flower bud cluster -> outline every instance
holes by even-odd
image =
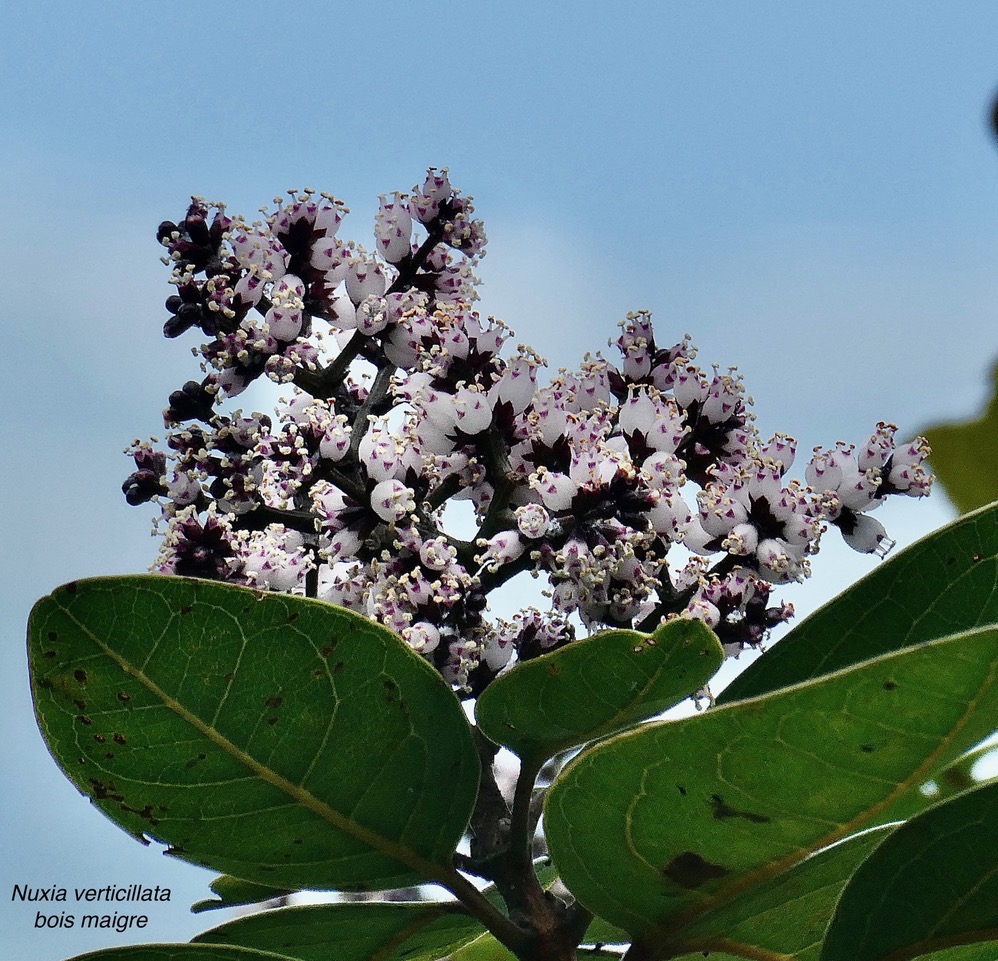
[[[330,195],[296,191],[252,224],[196,197],[183,220],[161,224],[158,233],[173,272],[166,337],[196,328],[208,339],[199,349],[205,376],[172,393],[163,415],[169,431],[164,452],[137,442],[130,451],[136,467],[123,486],[128,503],[159,502],[166,530],[156,570],[303,594],[357,610],[392,628],[462,692],[473,696],[514,659],[525,660],[573,641],[579,627],[623,626],[651,630],[666,617],[699,617],[717,631],[730,653],[761,643],[772,628],[793,616],[790,604],[769,602],[774,587],[807,578],[822,534],[831,525],[858,551],[885,555],[892,543],[871,512],[890,495],[923,496],[930,488],[924,440],[898,446],[893,426],[881,423],[863,445],[816,449],[801,480],[789,477],[797,446],[787,435],[760,440],[738,372],[697,367],[689,338],[664,348],[656,342],[650,313],[633,313],[621,323],[614,361],[598,353],[542,382],[543,360],[526,346],[508,350],[509,329],[474,310],[477,280],[472,272],[487,242],[470,200],[452,188],[446,170],[430,169],[423,185],[381,197],[371,251],[337,237],[347,209]],[[519,574],[542,579],[548,608],[527,607],[508,621],[490,616],[489,595]],[[288,386],[290,394],[273,417],[226,406],[261,375]],[[450,502],[464,500],[475,518],[471,534],[454,524]]]

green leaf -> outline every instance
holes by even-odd
[[[273,888],[224,875],[211,882],[210,889],[219,897],[215,899],[208,899],[197,902],[191,906],[192,913],[201,913],[207,911],[259,903],[277,899],[293,893],[290,889]]]
[[[165,842],[173,855],[271,888],[387,888],[452,877],[451,856],[468,822],[477,791],[479,764],[461,705],[437,672],[395,635],[363,617],[321,602],[184,578],[147,576],[97,579],[68,584],[37,603],[30,618],[29,655],[38,720],[51,752],[70,778],[110,818],[131,833]]]
[[[992,371],[994,392],[982,416],[974,421],[930,427],[923,432],[932,450],[929,460],[940,484],[959,511],[968,512],[998,499],[998,376],[998,363]]]
[[[564,881],[584,905],[634,935],[652,935],[658,926],[677,932],[793,867],[803,858],[866,827],[894,797],[919,784],[990,732],[998,715],[998,627],[946,638],[874,660],[824,678],[677,721],[652,723],[591,747],[568,765],[550,789],[545,806],[545,828],[551,855]]]
[[[198,935],[193,942],[245,946],[274,952],[302,961],[326,961],[332,956],[338,961],[427,961],[441,957],[457,947],[479,936],[484,930],[483,926],[463,912],[457,903],[386,903],[366,902],[294,907],[262,912],[233,921]]]
[[[935,806],[897,829],[858,869],[843,892],[825,941],[820,961],[903,961],[938,949],[998,939],[998,784],[973,789]],[[998,946],[991,944],[992,958],[998,953]]]
[[[721,665],[724,653],[716,636],[700,621],[677,619],[663,624],[652,636],[629,630],[609,630],[515,666],[492,682],[477,700],[476,720],[487,738],[536,763],[567,749],[637,723],[665,711],[703,687]]]
[[[147,945],[112,948],[77,956],[68,961],[295,961],[286,956],[252,949],[212,945],[176,944],[152,944]]]
[[[682,934],[683,949],[714,952],[720,948],[739,949],[740,954],[788,956],[797,961],[817,961],[823,938],[841,892],[858,865],[893,831],[894,827],[881,827],[845,840],[806,859],[787,872],[769,879],[694,923]]]
[[[739,675],[716,699],[722,704],[756,696],[832,672],[888,652],[998,621],[998,503],[948,524],[892,558],[802,622]]]
[[[459,948],[447,957],[447,961],[516,961],[516,957],[493,937],[488,934],[483,934],[478,938]]]

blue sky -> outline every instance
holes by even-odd
[[[998,349],[998,155],[986,131],[987,108],[998,83],[998,8],[992,3],[594,3],[253,3],[13,2],[0,37],[0,190],[5,201],[0,266],[5,282],[4,470],[0,503],[4,737],[0,752],[7,788],[0,837],[0,929],[13,959],[52,961],[111,941],[31,929],[35,911],[7,900],[12,885],[139,883],[172,886],[173,910],[153,909],[148,940],[182,940],[207,925],[186,913],[212,876],[140,847],[86,805],[48,759],[32,719],[21,638],[33,599],[72,577],[143,570],[155,554],[147,512],[126,508],[118,487],[129,468],[121,448],[156,431],[167,394],[194,373],[186,344],[161,340],[166,277],[154,236],[158,221],[180,217],[192,192],[249,214],[289,187],[308,185],[337,194],[354,210],[341,234],[369,243],[377,194],[415,184],[428,164],[450,166],[453,183],[474,196],[492,241],[481,274],[484,310],[502,318],[558,367],[604,345],[628,309],[651,308],[662,340],[690,331],[704,363],[738,364],[756,401],[760,430],[796,434],[804,451],[819,443],[862,439],[879,419],[893,420],[908,434],[927,423],[971,415],[984,403],[986,372]],[[872,560],[823,549],[811,585],[787,597],[806,609],[871,567]],[[885,517],[892,534],[905,544],[952,516],[943,498],[901,506]]]

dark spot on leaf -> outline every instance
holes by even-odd
[[[131,700],[131,695],[124,691],[119,691],[117,694],[117,699],[121,702],[125,703]]]
[[[105,743],[106,740],[104,736],[100,734],[95,734],[94,739],[97,743],[101,744]]]
[[[153,827],[160,823],[158,819],[153,816],[153,807],[150,803],[139,809],[129,806],[122,801],[120,805],[121,809],[126,812],[135,814],[141,818],[148,821]]]
[[[390,679],[383,680],[383,686],[386,693],[386,700],[391,701],[397,697],[398,691],[398,685]]]
[[[332,673],[335,675],[340,673],[344,669],[345,663],[341,661],[335,663],[332,669]]]
[[[115,733],[113,736],[113,740],[120,745],[126,745],[127,741],[126,737],[120,733]]]
[[[104,800],[108,799],[119,802],[124,802],[124,796],[117,792],[114,785],[110,783],[106,784],[96,778],[91,778],[90,782],[93,787],[93,798],[96,800]]]
[[[897,682],[890,680],[884,682],[883,687],[883,691],[892,691],[897,688]]]
[[[287,617],[287,623],[293,623],[300,617],[299,613],[293,613]]]
[[[677,785],[677,788],[681,796],[687,796],[687,789],[681,785]]]
[[[52,682],[47,678],[38,678],[37,683],[38,687],[44,690],[52,689]]]
[[[314,676],[320,679],[326,676],[325,669],[319,668],[314,671]]]
[[[323,658],[328,658],[333,652],[334,646],[327,645],[320,650],[320,653]]]
[[[82,765],[86,764],[87,763],[86,758],[82,756],[78,758],[78,763]]]
[[[561,671],[560,666],[555,662],[549,662],[546,666],[546,671],[549,676],[555,677],[559,675]]]
[[[109,751],[105,753],[105,758],[109,760],[114,760],[115,756],[113,752]]]
[[[267,724],[270,726],[274,726],[278,722],[279,718],[275,716],[267,718]]]
[[[224,677],[224,681],[231,683],[234,679],[235,675],[234,672],[228,672]]]
[[[77,720],[84,725],[88,725],[92,724],[92,720],[87,716],[82,714],[77,716]]]
[[[74,595],[77,593],[78,586],[76,581],[72,581],[65,585],[64,589],[67,594]]]
[[[663,874],[672,882],[686,889],[696,889],[708,882],[725,876],[731,872],[727,868],[709,862],[694,852],[684,852],[673,859],[663,870]]]
[[[267,698],[264,703],[268,708],[275,709],[279,708],[283,703],[283,698],[275,695]]]
[[[75,669],[73,677],[74,676],[75,680],[81,684],[87,684],[88,676],[86,671],[82,669]]]
[[[191,613],[193,610],[193,605],[186,605],[179,610],[180,615],[185,615]]]
[[[741,818],[756,824],[770,823],[771,819],[767,816],[747,811],[742,811],[729,806],[720,795],[715,794],[710,797],[710,803],[713,809],[713,817],[718,820],[733,818]]]
[[[863,753],[871,753],[875,750],[873,745],[868,744],[864,744],[859,747]]]
[[[972,560],[975,564],[976,563],[980,562],[982,560],[982,556],[983,555],[976,553],[972,555]]]
[[[47,637],[50,641],[55,642],[58,638],[58,633],[53,630],[47,633]]]
[[[85,700],[80,699],[75,699],[73,702],[76,707],[82,712],[87,709]]]
[[[43,652],[43,656],[47,658],[55,658],[57,655],[57,651],[53,649]]]
[[[198,760],[205,760],[207,756],[204,752],[199,752],[197,756]]]

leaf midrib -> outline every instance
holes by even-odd
[[[784,873],[809,856],[855,833],[898,799],[902,794],[926,781],[937,760],[969,721],[982,697],[994,684],[998,667],[998,657],[991,659],[989,672],[979,687],[977,694],[968,704],[960,719],[940,741],[937,747],[915,771],[884,798],[833,831],[804,848],[746,874],[731,882],[700,902],[677,912],[651,929],[648,936],[650,943],[661,944],[665,942],[665,929],[674,934],[710,912],[729,903],[746,890]],[[833,673],[847,673],[880,660],[895,657],[903,651],[895,651]],[[937,643],[944,643],[960,636],[998,629],[998,625],[989,625],[938,640]],[[829,675],[793,686],[797,688],[822,683]],[[769,695],[764,694],[750,700],[762,700]],[[732,702],[731,708],[747,702]]]
[[[134,677],[175,714],[232,757],[241,763],[257,776],[324,820],[336,829],[361,841],[373,849],[405,865],[431,879],[444,883],[452,880],[452,871],[449,867],[427,859],[407,846],[387,838],[337,810],[308,791],[285,778],[244,751],[209,724],[203,721],[160,687],[142,670],[101,640],[93,630],[82,622],[53,595],[52,602],[102,652],[113,661],[126,673]]]

